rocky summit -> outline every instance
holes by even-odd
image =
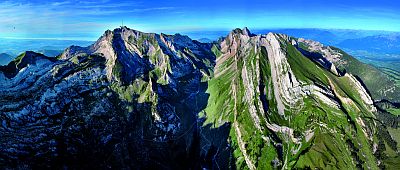
[[[366,69],[356,70],[359,61],[337,48],[324,45],[318,42],[276,33],[257,35],[251,33],[247,28],[234,30],[218,41],[210,43],[201,43],[181,34],[173,35],[146,33],[122,27],[104,33],[93,45],[87,47],[71,46],[55,58],[28,51],[22,54],[5,66],[0,66],[0,167],[14,169],[87,169],[91,168],[134,169],[328,169],[366,169],[393,168],[399,166],[399,142],[395,135],[400,133],[398,126],[399,118],[387,112],[383,106],[390,104],[397,108],[397,89],[386,86],[374,87],[374,80],[368,79]]]

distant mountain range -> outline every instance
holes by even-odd
[[[362,60],[367,59],[371,61],[383,61],[392,60],[400,61],[400,32],[379,31],[357,30],[335,29],[311,29],[264,29],[254,30],[253,33],[260,34],[267,32],[277,32],[289,35],[289,36],[300,37],[317,41],[329,45],[335,46],[340,48]],[[198,37],[199,42],[206,42],[217,41],[222,36],[228,33],[223,31],[200,31],[198,32],[187,32],[188,35],[192,37]],[[376,64],[373,62],[368,62],[371,64]]]
[[[336,29],[262,29],[260,30],[255,30],[254,33],[261,34],[267,32],[277,32],[286,34],[290,36],[297,37],[318,41],[324,44],[334,46],[340,48],[363,62],[367,63],[379,68],[386,73],[388,73],[387,69],[393,69],[400,72],[399,62],[400,63],[400,32],[378,31],[358,30]],[[211,42],[210,39],[215,41],[223,35],[227,33],[221,31],[212,33],[208,31],[203,33],[201,32],[189,32],[189,35],[196,37],[203,35],[209,38],[198,40],[202,42]],[[393,78],[392,74],[388,74],[388,76]],[[397,82],[397,77],[393,79]]]
[[[366,51],[371,53],[390,54],[396,54],[400,56],[400,34],[396,34],[392,35],[381,35],[371,36],[353,39],[347,39],[337,44],[337,46],[343,48],[347,49],[356,50]]]
[[[0,65],[5,65],[7,64],[15,58],[13,56],[6,53],[0,53]]]
[[[299,28],[295,29],[257,29],[252,31],[257,34],[261,34],[267,32],[277,32],[285,34],[296,37],[301,37],[303,38],[315,40],[328,45],[336,45],[345,40],[352,39],[358,39],[367,37],[382,36],[386,36],[388,37],[393,36],[400,35],[399,32],[380,31],[370,30],[362,30],[340,29],[328,29],[306,28]],[[193,38],[199,40],[203,38],[209,39],[214,41],[223,36],[229,33],[229,31],[193,31],[189,32],[183,32]]]
[[[315,41],[272,32],[259,34],[252,33],[248,28],[235,29],[216,41],[203,43],[180,34],[174,35],[147,33],[123,27],[108,30],[94,43],[86,47],[70,46],[56,57],[50,57],[29,50],[21,54],[5,66],[0,66],[0,167],[6,168],[45,169],[207,169],[398,169],[400,160],[399,116],[400,108],[400,84],[386,75],[400,76],[395,70],[383,71],[360,61],[338,48]],[[332,35],[326,32],[318,35]]]
[[[53,57],[59,54],[66,48],[72,45],[74,45],[87,46],[93,43],[92,41],[83,41],[67,40],[45,39],[20,39],[4,38],[0,38],[0,53],[5,53],[14,57],[11,58],[13,58],[28,50],[37,52],[42,53],[48,56],[52,56]],[[8,58],[0,58],[0,65],[7,65],[12,59]]]
[[[341,29],[315,29],[309,28],[311,29],[274,29],[258,30],[254,31],[257,33],[260,32],[279,32],[290,35],[290,36],[299,37],[315,40],[325,44],[331,45],[335,45],[345,40],[350,39],[356,39],[370,36],[393,35],[400,34],[396,32],[380,31],[359,30]]]
[[[264,29],[254,30],[253,33],[260,34],[267,32],[278,32],[292,36],[315,40],[328,45],[333,45],[343,49],[353,55],[360,59],[367,58],[371,60],[387,60],[400,58],[400,49],[399,42],[400,33],[384,31],[377,31],[334,29],[308,29]],[[0,53],[5,53],[16,56],[25,51],[29,50],[42,53],[48,56],[57,56],[62,50],[71,45],[87,46],[94,42],[90,41],[59,40],[49,39],[1,39],[0,44]],[[193,31],[189,32],[183,32],[190,37],[204,43],[209,43],[215,41],[229,33],[229,31]],[[0,64],[1,65],[5,65],[12,61],[2,58]]]

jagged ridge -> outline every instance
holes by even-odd
[[[327,57],[321,62],[317,60],[312,61],[305,57],[297,49],[298,40],[281,34],[253,35],[246,29],[232,31],[219,45],[221,54],[217,58],[214,78],[209,81],[209,91],[211,95],[205,112],[206,122],[220,125],[230,121],[234,127],[230,131],[236,166],[240,169],[247,167],[251,169],[292,168],[348,168],[351,164],[353,167],[376,168],[377,160],[373,154],[377,151],[372,149],[377,146],[376,129],[374,119],[376,110],[367,92],[352,75],[339,73]],[[319,156],[321,151],[325,154],[330,153],[324,157]],[[322,164],[314,164],[314,162],[322,162]]]
[[[48,167],[57,168],[64,166],[72,168],[93,167],[108,167],[119,168],[134,167],[138,168],[189,167],[196,166],[189,163],[200,159],[196,156],[197,113],[205,106],[204,101],[206,86],[202,82],[210,76],[215,58],[211,52],[209,44],[203,44],[181,35],[149,34],[122,27],[107,32],[89,47],[70,46],[57,60],[32,52],[26,52],[7,66],[0,69],[1,90],[0,115],[2,126],[0,127],[1,143],[0,165],[9,167],[24,166],[32,168]]]
[[[60,55],[58,60],[31,52],[26,52],[8,65],[0,68],[0,137],[0,165],[12,168],[20,166],[31,168],[84,168],[89,167],[170,169],[187,168],[232,169],[313,168],[354,168],[374,169],[385,166],[380,162],[382,151],[377,147],[386,141],[380,140],[381,130],[387,127],[376,116],[378,112],[368,91],[356,77],[337,66],[344,62],[342,53],[313,42],[274,33],[254,35],[247,28],[234,30],[224,39],[217,43],[200,43],[180,34],[172,35],[146,33],[123,27],[105,33],[90,47],[71,46]]]

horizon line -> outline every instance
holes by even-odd
[[[245,26],[251,31],[254,30],[254,31],[271,30],[283,30],[288,29],[299,30],[304,29],[304,30],[308,29],[321,30],[333,30],[354,31],[362,31],[381,32],[396,33],[400,33],[400,31],[387,30],[371,29],[363,29],[341,28],[329,28],[307,27],[302,28],[298,27],[273,27],[267,28],[269,27],[261,28],[253,28]],[[91,42],[95,41],[99,38],[97,37],[89,37],[89,36],[84,38],[80,37],[20,37],[16,36],[16,37],[9,36],[1,37],[0,35],[0,39],[22,40],[46,40],[67,41],[84,41]],[[221,31],[228,32],[233,30],[239,28],[239,27],[229,29],[225,28],[214,28],[212,29],[208,28],[204,29],[186,30],[182,30],[174,32],[173,30],[168,30],[160,31],[162,30],[154,31],[145,31],[139,30],[125,26],[127,28],[148,33],[155,33],[159,34],[164,33],[170,33],[175,32],[172,34],[181,33],[187,33],[204,32]],[[107,28],[104,32],[108,30],[111,30]],[[120,27],[116,27],[115,29],[119,28]],[[239,29],[246,28],[244,27],[243,27]],[[50,34],[53,35],[55,34]]]

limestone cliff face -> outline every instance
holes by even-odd
[[[374,121],[376,110],[369,95],[359,81],[349,74],[343,74],[336,70],[335,63],[339,55],[330,54],[329,50],[319,44],[314,45],[320,50],[328,50],[326,53],[318,51],[319,58],[305,57],[303,52],[318,53],[312,50],[302,51],[298,48],[298,40],[283,34],[270,33],[263,35],[253,35],[245,28],[233,30],[218,46],[217,59],[214,76],[209,82],[208,91],[210,95],[205,113],[206,123],[222,128],[227,124],[232,126],[229,136],[231,146],[234,151],[230,156],[243,161],[234,163],[238,169],[247,168],[251,169],[292,168],[303,168],[307,167],[316,168],[344,168],[350,166],[354,167],[376,168],[378,160],[373,156],[375,152],[371,147],[377,143],[376,121]],[[210,138],[204,135],[203,144],[205,148],[224,143],[218,138]],[[324,158],[317,156],[320,151],[331,154]],[[312,163],[305,163],[309,160],[324,162],[318,166]],[[221,151],[213,157],[222,157],[229,153]],[[356,153],[355,150],[362,150],[363,154]],[[339,156],[341,161],[333,163]],[[217,161],[216,166],[222,163]]]
[[[369,95],[374,98],[375,101],[386,100],[395,102],[399,101],[400,93],[400,88],[394,81],[389,78],[380,70],[370,65],[363,63],[359,61],[342,50],[331,46],[324,45],[319,42],[312,40],[308,40],[301,38],[293,38],[296,47],[302,54],[315,61],[335,74],[339,76],[343,76],[346,72],[351,74],[355,76],[358,82],[360,82],[364,88],[368,88]]]
[[[196,165],[189,163],[200,160],[196,155],[197,114],[204,107],[206,84],[201,81],[210,76],[215,58],[210,49],[210,45],[200,43],[182,35],[163,35],[144,33],[124,27],[108,31],[92,45],[88,47],[71,46],[64,51],[59,60],[31,52],[26,52],[7,66],[0,68],[0,123],[0,166],[12,167],[21,166],[32,168],[49,167],[56,168],[67,167],[71,168],[94,167],[124,168],[133,167],[139,168],[184,167],[189,168]]]
[[[342,56],[320,44],[275,33],[254,35],[247,28],[234,30],[219,42],[206,44],[195,41],[186,36],[146,33],[123,27],[105,33],[90,47],[71,46],[57,59],[30,52],[25,53],[6,66],[0,66],[0,165],[9,168],[92,168],[197,169],[201,168],[214,169],[331,168],[355,168],[376,169],[380,158],[376,157],[380,152],[375,149],[379,143],[375,108],[372,98],[361,82],[352,75],[336,69],[336,64],[340,62]],[[310,49],[302,48],[305,43]]]
[[[124,82],[130,82],[141,75],[146,74],[151,70],[156,68],[161,71],[163,80],[167,81],[169,76],[182,77],[193,71],[193,66],[205,73],[209,76],[209,71],[212,67],[213,54],[209,51],[210,45],[200,43],[192,40],[188,37],[177,34],[172,36],[163,34],[160,35],[151,33],[145,33],[124,27],[118,28],[113,31],[106,31],[103,36],[98,39],[93,45],[85,48],[74,46],[67,48],[61,56],[63,60],[77,55],[88,54],[98,54],[103,56],[107,62],[107,75],[110,80],[120,80]],[[112,72],[120,72],[122,77],[116,77]]]
[[[0,113],[1,121],[0,132],[1,154],[0,165],[5,166],[23,165],[26,163],[30,168],[37,167],[53,166],[64,159],[73,160],[67,156],[73,156],[83,152],[82,148],[91,149],[101,152],[107,150],[114,138],[121,136],[121,117],[118,116],[117,97],[113,91],[108,87],[109,83],[106,78],[104,70],[104,60],[97,56],[78,57],[76,61],[69,60],[59,61],[31,52],[26,52],[15,66],[19,69],[15,75],[6,77],[2,69],[0,73],[1,88]],[[104,159],[103,155],[98,155],[100,159]]]

